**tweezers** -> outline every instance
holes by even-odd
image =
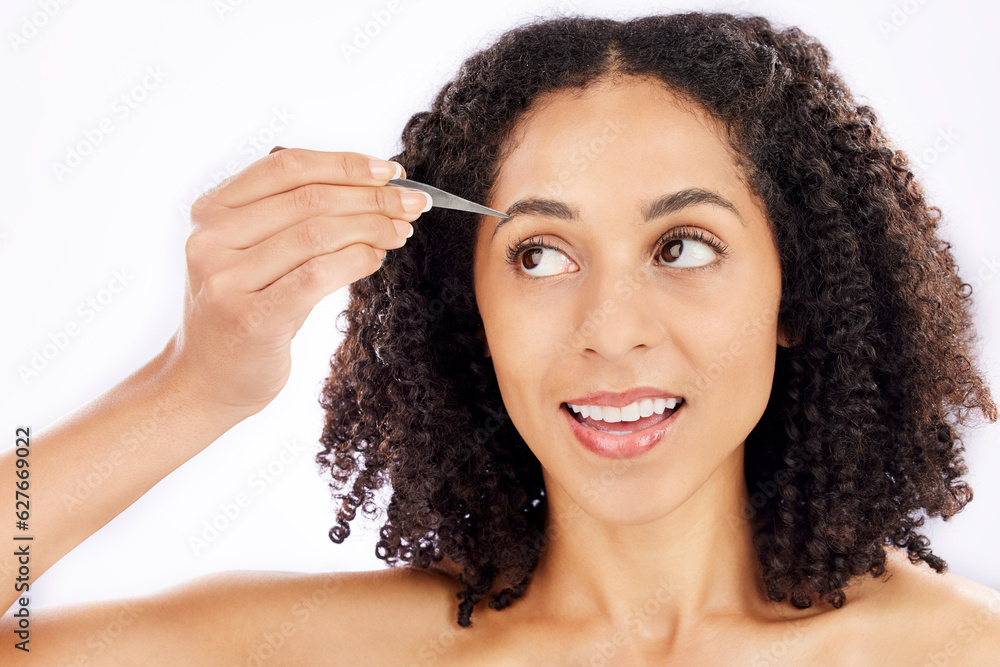
[[[496,216],[507,220],[510,216],[500,212],[459,197],[437,188],[415,181],[403,178],[388,180],[388,184],[420,190],[430,195],[432,199],[432,206],[469,212]]]

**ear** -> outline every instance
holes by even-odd
[[[788,331],[788,328],[783,316],[779,314],[778,321],[778,330],[777,343],[780,347],[789,348],[794,346],[801,342],[799,339],[793,341]]]
[[[484,327],[481,325],[475,334],[478,339],[483,343],[485,350],[484,358],[488,358],[492,356],[491,355],[488,342],[486,338]]]

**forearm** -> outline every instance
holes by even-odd
[[[30,572],[28,581],[33,582],[54,563],[142,496],[145,492],[248,415],[222,410],[201,398],[196,381],[173,363],[173,340],[165,350],[106,393],[44,429],[30,434],[27,447],[13,448],[0,454],[0,492],[5,499],[0,504],[8,526],[0,554],[0,602],[4,611],[23,594],[24,571],[19,569],[27,559]],[[20,512],[28,505],[26,529],[18,529],[14,501],[21,499]],[[22,593],[15,588],[20,570]],[[18,468],[17,458],[28,460]]]

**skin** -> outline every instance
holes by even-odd
[[[757,565],[744,515],[747,490],[741,473],[745,438],[762,413],[770,390],[776,345],[787,344],[776,318],[780,283],[776,250],[759,204],[742,181],[716,125],[703,113],[644,80],[591,87],[585,95],[553,94],[523,120],[489,206],[503,210],[527,196],[558,198],[580,214],[576,224],[523,210],[493,236],[496,218],[483,218],[474,251],[476,296],[507,411],[543,466],[550,509],[549,543],[525,596],[501,612],[479,603],[469,630],[455,625],[457,582],[445,574],[406,568],[360,573],[315,574],[239,572],[211,575],[146,598],[31,611],[32,664],[340,665],[729,665],[993,664],[1000,651],[1000,593],[954,574],[937,575],[891,548],[884,579],[861,578],[847,587],[848,603],[839,611],[822,604],[806,610],[764,601],[753,585]],[[391,221],[417,219],[419,208],[405,211],[398,189],[386,188],[382,198],[367,196],[382,180],[365,174],[367,157],[300,151],[293,161],[265,160],[217,193],[219,207],[204,206],[196,217],[209,234],[190,247],[192,301],[185,315],[185,333],[119,392],[131,395],[69,422],[72,431],[35,442],[33,456],[52,450],[53,470],[83,468],[109,455],[108,441],[156,408],[166,386],[184,417],[151,435],[148,450],[166,454],[128,458],[129,475],[116,475],[100,490],[108,510],[87,506],[88,535],[193,452],[257,409],[281,386],[289,339],[321,294],[375,270],[382,254],[405,243]],[[655,448],[628,462],[601,459],[577,445],[559,412],[561,402],[601,389],[619,389],[648,384],[686,397],[675,428]],[[229,360],[218,343],[195,344],[225,334],[253,302],[213,295],[260,289],[261,278],[289,277],[310,256],[322,278],[270,298],[287,311],[251,330]],[[702,252],[704,271],[667,265],[655,253],[662,232],[697,228],[729,246],[723,259]],[[638,211],[656,197],[696,186],[730,201],[737,212],[706,204],[686,207],[641,226]],[[530,278],[505,262],[506,244],[534,233],[561,251],[546,251],[543,267],[555,276]],[[582,165],[574,160],[600,134],[614,137]],[[0,664],[19,664],[25,657],[8,641],[0,643]],[[226,382],[209,364],[240,371],[239,382]],[[203,396],[213,409],[191,413],[191,395]],[[0,632],[10,638],[18,623],[8,614]],[[223,420],[220,395],[239,411]],[[71,476],[42,494],[56,498]],[[309,199],[288,195],[303,186],[313,189]],[[354,218],[377,205],[378,218]],[[209,376],[221,387],[206,396]],[[185,358],[183,344],[203,353]]]
[[[762,203],[746,185],[718,123],[651,80],[629,78],[595,85],[583,93],[553,93],[526,114],[513,136],[514,149],[502,166],[489,206],[515,216],[498,226],[496,217],[481,220],[475,252],[475,288],[487,345],[507,411],[542,466],[549,506],[548,544],[525,597],[503,613],[484,610],[478,622],[509,638],[517,625],[545,637],[567,637],[559,655],[568,656],[597,637],[614,638],[615,655],[631,664],[688,656],[723,658],[746,657],[789,622],[826,628],[799,644],[799,651],[815,650],[847,624],[820,622],[830,607],[801,610],[765,601],[756,587],[759,564],[751,541],[750,508],[743,470],[745,438],[763,414],[772,384],[776,346],[790,344],[777,318],[781,283],[778,253]],[[580,445],[564,420],[561,403],[599,390],[622,391],[635,386],[653,386],[686,399],[673,428],[657,446],[633,459],[600,458]],[[697,203],[646,221],[642,212],[655,198],[689,189],[708,191],[729,204]],[[725,244],[724,254],[691,240],[677,256],[664,253],[660,235],[693,230]],[[527,238],[556,247],[508,261],[507,247]],[[517,201],[538,198],[558,201],[575,214],[575,221]],[[851,586],[851,597],[863,599],[883,583],[869,579]],[[719,637],[742,638],[742,649],[719,644]],[[889,573],[904,565],[901,554],[892,553]]]
[[[541,464],[549,500],[551,548],[544,554],[530,590],[547,615],[593,615],[622,619],[649,599],[652,582],[663,582],[671,598],[647,625],[649,640],[671,644],[697,620],[709,616],[757,617],[769,613],[754,586],[756,559],[750,539],[743,468],[744,440],[765,410],[772,383],[776,346],[784,342],[777,325],[781,280],[778,255],[762,207],[743,181],[717,126],[706,116],[679,101],[654,82],[633,81],[623,84],[604,84],[580,97],[558,94],[530,114],[515,138],[517,147],[501,169],[493,203],[503,210],[522,198],[550,197],[546,187],[611,124],[619,130],[594,159],[562,181],[558,198],[579,213],[576,222],[532,212],[518,213],[494,234],[495,219],[481,223],[477,240],[475,267],[476,295],[505,408]],[[686,399],[673,428],[659,444],[637,458],[618,460],[601,457],[581,447],[564,421],[561,403],[599,390],[620,391],[649,385]],[[691,204],[645,223],[641,211],[654,199],[689,189],[711,192],[734,205],[732,210],[713,203]],[[507,263],[506,246],[532,235],[561,248],[545,251],[539,266],[527,269]],[[677,259],[662,250],[661,235],[696,231],[726,245],[725,257],[701,241],[686,240]]]

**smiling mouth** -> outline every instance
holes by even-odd
[[[561,404],[561,408],[569,413],[576,421],[589,428],[610,435],[630,435],[654,426],[668,419],[685,405],[686,401],[682,400],[673,408],[664,408],[662,414],[654,413],[646,417],[641,417],[637,420],[612,422],[586,417],[570,408],[567,403]]]

